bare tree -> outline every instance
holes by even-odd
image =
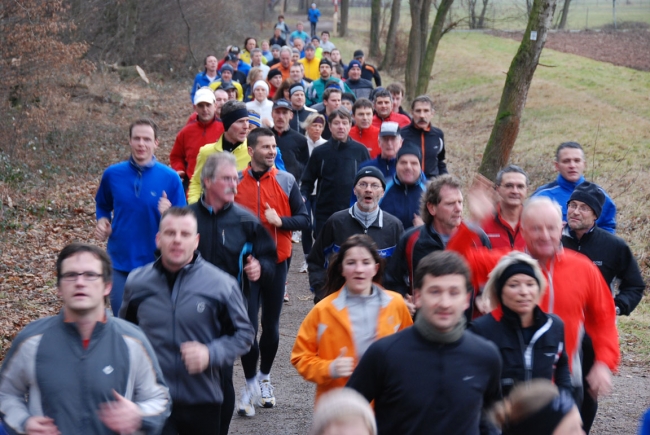
[[[396,52],[395,48],[397,39],[397,34],[400,17],[401,0],[393,0],[391,7],[391,14],[388,32],[387,31],[386,48],[384,52],[384,57],[381,64],[380,69],[384,69],[394,64]]]
[[[490,137],[485,149],[479,171],[483,175],[490,179],[494,180],[499,169],[506,165],[518,134],[521,117],[527,98],[527,94],[551,25],[553,15],[556,5],[556,0],[534,0],[532,5],[527,27],[519,48],[511,63],[506,79],[495,123]]]
[[[428,34],[428,23],[432,0],[409,0],[409,4],[411,17],[411,28],[409,36],[407,62],[407,66],[405,74],[405,78],[406,96],[409,101],[415,97],[416,92],[416,88],[425,51],[425,44]]]
[[[447,15],[454,1],[455,0],[442,0],[438,6],[436,17],[430,33],[424,57],[421,64],[421,69],[418,78],[416,92],[418,95],[426,93],[438,46],[441,39],[444,33],[444,26]]]
[[[481,7],[481,11],[477,14],[476,9],[479,3],[479,0],[468,0],[469,20],[469,27],[472,29],[480,29],[484,28],[485,24],[485,17],[489,0],[480,0]]]
[[[557,29],[565,29],[568,15],[570,6],[570,0],[564,0],[564,2],[562,10],[560,16],[559,22],[557,25]]]
[[[346,36],[348,26],[349,14],[349,8],[350,0],[340,0],[340,9],[341,23],[339,31],[339,36],[343,37]]]
[[[372,57],[376,57],[380,56],[380,46],[379,42],[380,38],[380,29],[381,7],[382,0],[372,0],[371,7],[371,20],[370,33],[369,56]]]

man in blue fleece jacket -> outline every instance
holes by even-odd
[[[155,239],[162,212],[172,206],[185,206],[186,201],[182,183],[176,171],[158,162],[153,154],[158,145],[156,124],[151,119],[141,119],[132,123],[129,130],[129,140],[131,155],[128,160],[112,165],[104,171],[95,199],[97,224],[94,235],[101,241],[108,240],[107,250],[113,264],[113,287],[110,297],[113,313],[117,316],[122,300],[124,285],[130,271],[155,260]]]

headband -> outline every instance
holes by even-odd
[[[550,403],[536,413],[527,418],[522,421],[512,424],[506,424],[503,429],[503,435],[515,435],[519,434],[534,435],[545,435],[552,434],[565,416],[572,410],[575,403],[570,394],[566,391],[561,391],[559,396],[555,397]]]
[[[253,90],[254,90],[259,87],[263,87],[268,93],[269,91],[269,87],[267,83],[263,80],[259,80],[255,82],[253,86]]]
[[[248,118],[249,116],[248,112],[246,108],[241,108],[243,109],[238,109],[226,114],[221,117],[224,127],[224,131],[228,131],[231,126],[241,118]]]
[[[533,267],[527,263],[522,262],[518,262],[510,265],[505,269],[496,281],[495,286],[496,294],[500,302],[502,299],[502,291],[504,286],[508,279],[515,275],[520,274],[524,274],[534,278],[537,282],[539,287],[539,280],[534,271]]]
[[[312,122],[312,124],[325,124],[324,118],[321,116],[317,116]]]

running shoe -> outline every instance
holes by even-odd
[[[290,301],[288,292],[285,287],[284,299],[283,297],[283,299],[285,303],[288,303]]]
[[[300,243],[301,241],[301,232],[299,231],[294,231],[292,234],[292,242],[295,243]]]
[[[241,392],[241,396],[237,404],[237,412],[239,416],[253,417],[255,414],[255,404],[260,402],[260,392],[250,388],[246,385]]]
[[[273,391],[273,387],[269,380],[260,380],[259,382],[261,393],[261,405],[265,408],[272,408],[276,405],[276,400]]]
[[[299,273],[307,273],[308,271],[308,265],[306,261],[304,261],[303,264],[299,270]]]

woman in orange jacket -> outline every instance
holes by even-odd
[[[305,380],[316,383],[316,400],[325,392],[334,388],[343,387],[366,349],[375,341],[412,325],[412,319],[404,299],[400,294],[382,288],[378,283],[383,275],[384,264],[372,239],[365,235],[354,235],[347,240],[333,258],[328,268],[326,287],[328,296],[318,303],[305,318],[298,332],[291,356],[291,362]]]

